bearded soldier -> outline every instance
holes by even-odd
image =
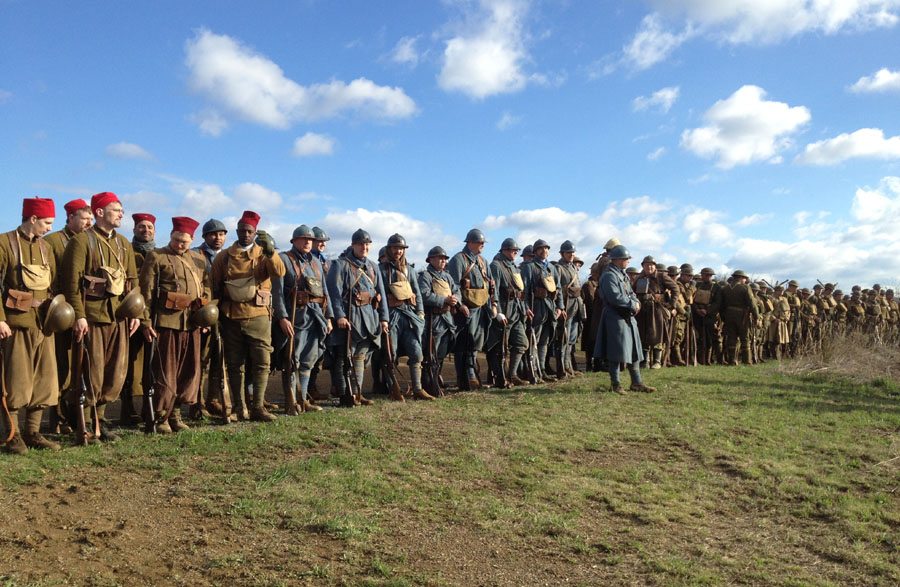
[[[139,278],[141,290],[147,304],[142,327],[143,337],[147,342],[158,341],[156,351],[149,360],[155,385],[154,410],[156,417],[156,431],[162,433],[180,432],[190,428],[181,419],[181,405],[193,405],[198,399],[201,374],[201,331],[198,326],[207,327],[209,323],[197,323],[204,316],[203,309],[211,298],[209,275],[203,255],[189,249],[199,222],[187,217],[173,217],[169,244],[146,253]],[[218,316],[217,310],[211,310],[214,316]]]
[[[202,369],[200,387],[200,395],[196,404],[190,405],[189,414],[191,418],[199,420],[212,416],[225,417],[225,409],[218,399],[224,388],[223,358],[220,353],[221,332],[218,321],[201,334],[201,361]],[[204,259],[207,274],[211,272],[212,262],[224,248],[227,232],[225,224],[216,219],[209,219],[202,227],[202,243],[192,250]],[[231,418],[237,419],[232,413]]]
[[[790,335],[788,326],[791,314],[790,306],[783,294],[784,290],[783,286],[779,284],[774,289],[774,296],[771,300],[772,308],[771,316],[767,332],[767,340],[769,348],[769,357],[780,360],[786,347],[790,340]]]
[[[461,296],[457,283],[449,273],[445,270],[449,257],[441,246],[435,246],[428,253],[426,260],[428,267],[418,274],[419,288],[422,295],[426,316],[426,329],[430,325],[430,333],[426,330],[423,340],[426,353],[430,353],[429,359],[435,362],[434,373],[440,374],[445,357],[455,345],[456,323],[452,313],[461,310]],[[428,381],[433,386],[435,382]]]
[[[233,395],[234,410],[239,419],[246,419],[243,396],[245,373],[245,363],[249,360],[251,372],[247,374],[255,392],[248,419],[256,421],[272,421],[277,418],[265,408],[264,399],[268,383],[271,354],[271,313],[272,279],[285,276],[285,266],[275,251],[274,243],[269,235],[263,231],[256,231],[261,217],[253,211],[245,211],[237,225],[238,241],[214,258],[211,269],[211,282],[214,297],[219,300],[220,326],[223,339],[228,382]]]
[[[561,293],[566,317],[564,322],[560,325],[558,339],[560,346],[560,353],[563,365],[557,365],[558,375],[562,372],[570,376],[581,375],[572,363],[572,351],[577,343],[580,323],[584,317],[584,304],[581,298],[581,281],[578,274],[578,270],[574,263],[576,247],[569,239],[561,244],[559,252],[561,257],[556,265],[559,276]]]
[[[465,247],[452,258],[448,264],[448,271],[459,286],[463,303],[460,312],[456,314],[458,329],[454,361],[460,390],[471,391],[482,388],[477,372],[477,353],[482,350],[491,321],[498,316],[498,300],[494,281],[487,263],[481,254],[486,241],[483,232],[478,229],[472,229],[466,234]]]
[[[76,318],[73,330],[74,344],[84,341],[87,367],[84,373],[87,389],[86,404],[94,413],[93,434],[99,433],[100,441],[116,441],[119,437],[102,424],[106,405],[118,399],[126,376],[130,338],[141,324],[137,317],[144,311],[144,301],[137,291],[132,297],[130,291],[137,286],[137,274],[133,249],[129,241],[114,229],[121,226],[124,211],[118,197],[112,192],[102,192],[91,197],[91,207],[95,220],[93,227],[71,238],[66,248],[60,273],[60,289],[74,309]],[[69,398],[70,405],[79,405],[72,386],[73,393]]]
[[[383,280],[377,266],[367,258],[372,241],[368,233],[361,228],[352,234],[351,244],[332,265],[326,279],[328,295],[337,324],[329,339],[334,365],[331,372],[332,382],[341,397],[341,406],[352,407],[358,402],[364,405],[372,405],[372,401],[364,397],[360,391],[354,395],[354,388],[361,390],[366,364],[375,349],[379,347],[381,334],[389,332],[389,315]],[[353,380],[347,381],[342,375],[349,371]]]
[[[670,327],[670,321],[676,313],[675,305],[680,303],[680,293],[677,285],[665,272],[659,270],[653,257],[648,255],[642,261],[642,270],[635,283],[635,292],[641,304],[642,310],[636,318],[645,354],[643,362],[648,363],[652,357],[651,369],[661,368],[665,347],[670,341],[667,331]]]
[[[507,382],[516,385],[527,385],[526,381],[518,377],[517,373],[524,354],[529,347],[526,332],[526,320],[531,318],[532,314],[525,304],[524,282],[520,270],[515,263],[519,248],[514,238],[506,238],[501,244],[500,250],[494,257],[491,263],[491,272],[496,278],[501,314],[505,321],[498,320],[492,326],[485,346],[488,350],[488,361],[495,378],[495,386],[505,387]],[[508,349],[509,357],[509,369],[507,373],[503,364],[503,350],[505,344]]]
[[[560,282],[557,267],[548,260],[550,246],[545,240],[539,239],[533,244],[534,259],[522,268],[525,284],[525,292],[527,301],[533,314],[532,324],[534,328],[538,363],[543,371],[547,362],[547,351],[555,330],[557,321],[561,318],[565,318],[565,310],[560,292]],[[566,374],[559,369],[558,376],[563,379]]]
[[[389,237],[386,247],[386,259],[379,266],[387,297],[389,312],[389,338],[394,351],[392,358],[385,355],[386,362],[406,355],[413,397],[417,399],[430,400],[435,399],[422,389],[422,341],[425,324],[424,319],[424,307],[416,270],[407,260],[406,253],[408,246],[404,237],[398,233]],[[392,391],[392,399],[403,401],[403,396],[395,397],[396,393]]]
[[[64,208],[66,212],[66,224],[61,230],[53,232],[44,237],[45,242],[49,245],[58,272],[66,246],[72,237],[90,228],[93,222],[93,217],[90,206],[82,199],[75,199],[65,204]],[[59,387],[61,392],[69,387],[72,338],[72,331],[67,329],[54,335]],[[49,410],[49,426],[50,432],[69,432],[68,425],[63,421],[65,402],[58,402],[57,406]]]
[[[287,252],[278,253],[286,269],[285,276],[273,278],[273,345],[275,349],[272,362],[282,370],[282,382],[285,398],[285,414],[295,415],[301,412],[321,411],[320,407],[314,405],[309,401],[308,392],[312,369],[321,356],[323,342],[332,329],[332,311],[325,289],[325,272],[318,258],[313,252],[315,234],[305,223],[294,229],[291,240],[292,248]]]
[[[2,352],[2,418],[6,433],[3,437],[8,451],[17,454],[27,453],[29,448],[60,450],[59,445],[44,438],[40,433],[40,425],[44,408],[57,405],[59,392],[53,333],[45,333],[43,321],[37,309],[50,298],[51,286],[55,285],[56,265],[49,246],[40,238],[50,231],[55,217],[55,207],[52,199],[30,198],[23,201],[22,222],[18,228],[0,237],[0,284],[3,293],[0,308],[0,348]],[[25,408],[24,432],[20,434],[17,429],[19,410]]]
[[[675,317],[676,322],[675,333],[673,338],[671,351],[672,355],[671,361],[672,365],[683,366],[691,360],[691,349],[689,344],[695,335],[687,329],[692,329],[691,306],[696,287],[693,281],[693,267],[689,264],[684,264],[679,268],[675,268],[678,275],[676,282],[678,286],[683,304]]]

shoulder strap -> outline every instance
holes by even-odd
[[[15,262],[17,266],[21,263],[21,257],[19,245],[18,240],[18,236],[16,233],[16,229],[7,233],[7,235],[12,251]]]
[[[92,229],[85,231],[88,233],[89,245],[88,250],[90,255],[91,261],[91,267],[94,272],[97,272],[99,269],[99,264],[94,253],[96,252],[100,253],[97,243],[97,239],[96,235]]]

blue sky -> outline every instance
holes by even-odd
[[[367,228],[379,244],[396,231],[407,237],[415,260],[436,243],[456,251],[469,227],[487,232],[489,256],[506,235],[524,244],[541,236],[555,247],[568,237],[586,260],[595,256],[609,237],[617,236],[637,255],[777,278],[900,284],[900,50],[900,0],[852,0],[824,3],[807,0],[699,0],[578,2],[528,0],[283,2],[96,2],[58,3],[0,0],[0,198],[15,210],[23,197],[38,195],[62,202],[108,189],[120,195],[128,212],[155,212],[160,234],[168,234],[170,216],[218,217],[231,227],[244,208],[257,210],[282,247],[298,223],[318,224],[334,237],[329,251],[339,252],[357,227]]]

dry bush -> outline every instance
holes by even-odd
[[[779,372],[795,375],[830,374],[836,375],[857,383],[882,385],[889,384],[894,385],[900,381],[900,346],[895,342],[877,344],[870,335],[857,332],[851,332],[826,338],[822,343],[820,348],[810,349],[797,358],[789,361],[783,361],[779,366]]]

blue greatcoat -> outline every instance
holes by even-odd
[[[603,307],[593,357],[604,359],[611,363],[635,363],[643,360],[642,346],[636,320],[633,315],[638,311],[639,305],[637,297],[633,291],[628,277],[624,271],[611,263],[606,271],[601,275],[596,296],[603,297]]]
[[[339,318],[347,318],[352,296],[357,293],[365,293],[374,299],[377,295],[380,299],[377,305],[371,304],[353,307],[351,323],[352,343],[355,348],[360,341],[367,340],[375,347],[380,346],[381,325],[380,321],[388,322],[390,318],[382,277],[375,264],[367,259],[358,259],[353,253],[352,247],[348,247],[333,264],[326,277],[327,290],[335,323]],[[346,331],[335,327],[327,343],[331,346],[346,345]]]

